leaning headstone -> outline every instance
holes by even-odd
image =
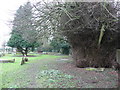
[[[114,68],[116,70],[120,70],[120,49],[117,49],[116,52],[116,61],[113,61],[112,65],[113,63],[112,68]]]
[[[21,65],[25,64],[25,62],[28,62],[28,58],[26,58],[26,56],[22,58]]]
[[[25,62],[24,58],[22,58],[21,64],[22,66]]]
[[[120,64],[120,49],[117,49],[116,52],[116,59],[119,64]]]

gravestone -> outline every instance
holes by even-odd
[[[12,60],[0,59],[0,63],[14,63],[15,61],[15,59]]]
[[[116,59],[119,64],[120,64],[120,49],[117,49],[116,52]]]

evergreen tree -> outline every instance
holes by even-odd
[[[33,17],[32,11],[32,7],[30,2],[27,2],[24,6],[20,6],[15,15],[13,22],[12,32],[11,35],[12,33],[11,37],[8,42],[8,46],[13,47],[18,49],[18,51],[20,51],[23,55],[25,54],[27,55],[29,48],[32,48],[32,50],[35,50],[33,49],[39,45],[36,43],[36,35],[37,33],[34,26],[33,20],[32,16]]]

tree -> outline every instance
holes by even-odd
[[[45,28],[46,32],[52,32],[52,34],[58,33],[62,34],[67,37],[67,39],[71,46],[72,50],[73,57],[76,64],[76,66],[81,67],[110,67],[114,64],[111,63],[115,62],[115,53],[118,46],[117,42],[120,41],[118,38],[120,30],[119,30],[117,22],[118,23],[119,21],[118,16],[119,8],[112,2],[113,3],[107,2],[64,2],[48,3],[44,2],[44,4],[39,3],[36,5],[35,6],[36,10],[39,12],[38,15],[36,22],[40,27],[40,28],[44,28],[41,26],[44,24],[49,25],[49,26]],[[43,29],[40,29],[40,33],[42,30]]]
[[[32,6],[30,2],[27,2],[24,6],[20,6],[15,15],[15,17],[13,21],[13,30],[14,30],[20,33],[23,38],[29,42],[33,43],[34,42],[35,42],[37,38],[36,37],[37,33],[38,33],[34,24],[33,12],[32,11]]]
[[[34,24],[32,9],[31,3],[29,2],[27,2],[24,6],[20,6],[19,8],[16,12],[14,19],[12,23],[13,23],[12,31],[11,35],[12,33],[10,40],[8,42],[8,46],[16,48],[24,55],[25,54],[27,55],[29,48],[33,48],[32,49],[33,52],[34,48],[38,46],[36,38],[36,34],[37,32],[35,27]]]
[[[9,46],[13,48],[18,48],[16,49],[24,55],[22,56],[26,55],[26,57],[29,49],[35,47],[33,48],[38,47],[37,43],[33,42],[35,43],[30,43],[23,39],[21,35],[16,33],[15,33],[13,34],[12,35],[7,44]]]
[[[6,44],[5,40],[2,45],[3,49],[3,53],[5,53],[6,49],[5,51]]]
[[[51,41],[50,46],[52,46],[52,51],[53,49],[56,53],[57,52],[68,55],[69,53],[70,47],[69,43],[64,39],[66,38],[60,37],[54,37]]]
[[[65,27],[61,30],[67,31],[64,34],[68,39],[72,47],[73,57],[77,66],[80,67],[111,67],[113,62],[115,61],[115,54],[117,46],[117,32],[119,32],[119,30],[117,28],[117,24],[118,20],[117,15],[117,10],[112,3],[105,3],[107,2],[99,3],[90,3],[86,2],[88,3],[75,3],[73,6],[71,3],[67,3],[68,7],[64,8],[67,10],[67,14],[69,11],[69,15],[65,14],[64,13],[61,19],[62,22],[61,27]],[[65,18],[64,20],[62,19]]]

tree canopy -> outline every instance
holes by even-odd
[[[56,52],[61,52],[63,54],[67,54],[68,55],[70,50],[70,46],[69,43],[64,39],[66,38],[60,37],[54,37],[51,41],[50,46],[52,46],[52,50],[54,50]]]
[[[45,3],[38,3],[35,5],[34,6],[37,12],[36,15],[37,19],[36,20],[36,26],[37,24],[39,28],[40,26],[39,32],[44,31],[49,32],[54,35],[54,34],[58,33],[66,37],[71,46],[72,50],[73,57],[77,66],[80,67],[86,67],[90,66],[97,67],[111,67],[113,62],[115,61],[115,53],[118,45],[117,42],[120,41],[118,38],[120,30],[119,31],[118,25],[119,19],[119,14],[118,14],[120,10],[119,7],[119,1],[118,3],[110,2],[57,2],[49,3],[43,2]],[[44,26],[47,25],[49,26]]]
[[[33,21],[34,23],[33,19],[32,15],[33,15],[32,11],[32,7],[30,2],[27,2],[24,6],[20,6],[16,13],[13,21],[13,25],[12,30],[11,37],[8,42],[8,46],[16,48],[24,55],[25,53],[27,56],[27,53],[30,47],[31,49],[32,47],[32,50],[36,47],[38,46],[36,39],[36,33],[37,33],[34,26]]]

